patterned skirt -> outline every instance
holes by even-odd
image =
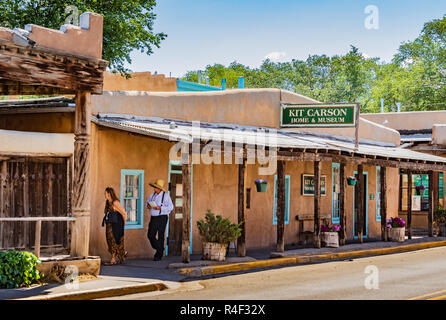
[[[120,244],[118,245],[115,240],[112,229],[112,227],[111,223],[107,223],[106,226],[106,237],[108,248],[108,252],[109,250],[110,254],[114,255],[118,258],[121,263],[124,262],[125,258],[124,240],[124,236],[121,237]]]

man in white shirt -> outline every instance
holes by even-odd
[[[174,208],[172,201],[164,186],[164,180],[159,179],[154,183],[148,184],[154,188],[154,192],[149,197],[146,202],[146,208],[150,210],[151,218],[147,235],[151,245],[156,251],[153,261],[157,261],[161,260],[164,252],[164,243],[165,231],[169,214]]]

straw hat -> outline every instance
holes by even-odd
[[[157,179],[156,182],[152,183],[149,183],[149,185],[155,188],[158,188],[165,192],[166,192],[165,187],[164,189],[164,184],[165,184],[164,180],[161,179]]]

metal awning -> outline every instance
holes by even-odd
[[[174,119],[113,114],[99,114],[92,120],[99,125],[172,141],[182,141],[190,143],[197,139],[204,141],[219,141],[250,144],[265,147],[291,148],[289,149],[335,151],[357,156],[369,156],[383,158],[391,160],[436,163],[446,165],[446,158],[431,155],[401,148],[389,143],[383,143],[360,139],[359,149],[355,149],[353,138],[312,132],[283,130],[268,128],[227,124],[189,121]]]

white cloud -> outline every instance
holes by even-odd
[[[280,59],[285,57],[286,56],[286,52],[279,52],[275,51],[277,52],[272,52],[268,54],[263,58],[268,59],[270,59],[272,61],[278,61]]]

